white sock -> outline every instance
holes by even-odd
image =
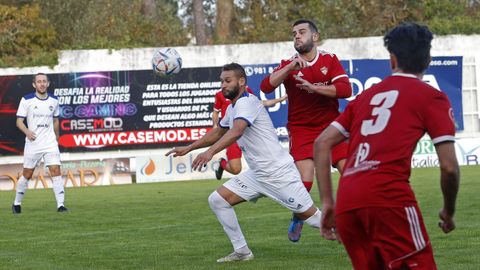
[[[22,175],[18,181],[17,183],[16,190],[16,194],[15,198],[14,205],[21,205],[21,202],[27,189],[28,184],[28,180]]]
[[[63,183],[62,176],[54,176],[53,178],[52,176],[53,184],[53,189],[57,203],[57,208],[61,206],[64,206],[64,200],[65,194],[64,187]]]
[[[247,245],[246,241],[242,232],[239,224],[234,210],[230,204],[216,191],[211,193],[208,199],[209,204],[212,211],[216,214],[217,218],[222,225],[224,230],[231,242],[235,251],[242,254],[247,254],[251,252]]]
[[[304,222],[315,228],[320,228],[321,218],[321,212],[317,207],[317,210],[314,215],[311,216],[307,219]]]

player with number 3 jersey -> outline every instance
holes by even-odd
[[[453,218],[459,181],[458,166],[454,150],[455,129],[451,106],[447,97],[444,93],[426,84],[421,79],[430,61],[430,49],[433,36],[427,27],[411,23],[398,25],[384,37],[385,45],[390,53],[390,60],[393,74],[377,84],[366,90],[347,106],[345,110],[321,135],[315,142],[315,162],[323,209],[321,234],[328,239],[334,239],[338,233],[351,259],[354,269],[436,269],[432,249],[419,208],[409,182],[412,155],[417,143],[426,131],[432,140],[439,158],[444,205],[440,213],[440,226],[446,234],[455,228]],[[339,182],[336,205],[333,202],[329,165],[329,150],[337,143],[342,141],[349,138],[348,158],[342,175]]]

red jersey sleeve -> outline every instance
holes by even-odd
[[[349,102],[346,107],[343,113],[342,113],[330,124],[339,130],[346,138],[350,137],[350,132],[354,114],[353,110],[356,103],[354,99],[353,101]]]
[[[424,125],[428,134],[431,138],[434,144],[446,141],[454,141],[455,131],[455,127],[453,113],[450,102],[446,96],[443,92],[436,92],[433,98],[429,103],[429,105],[424,107],[423,117]]]
[[[270,75],[268,75],[262,80],[260,86],[260,90],[265,93],[269,93],[273,91],[276,88],[272,86],[270,82]],[[280,64],[275,68],[273,72],[275,72],[283,68],[291,62],[291,60],[282,60]]]
[[[352,89],[349,80],[348,76],[345,71],[343,67],[338,59],[336,55],[333,55],[330,67],[329,69],[330,73],[331,82],[336,88],[336,97],[339,98],[347,98],[351,96],[352,94]]]
[[[223,99],[218,95],[223,95],[222,92],[223,91],[218,91],[215,95],[214,110],[217,111],[221,111],[223,104]]]

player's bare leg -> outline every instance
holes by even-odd
[[[314,169],[314,163],[312,159],[305,159],[294,162],[300,174],[303,184],[309,193],[313,185]],[[303,227],[303,222],[306,218],[303,219],[298,217],[298,215],[292,215],[291,222],[288,229],[288,237],[290,241],[295,242],[299,241]]]
[[[29,181],[32,177],[34,172],[34,168],[32,169],[28,168],[24,168],[22,174],[22,175],[19,179],[16,184],[16,194],[14,202],[12,206],[12,212],[15,214],[20,214],[21,212],[21,203],[23,199],[25,193],[27,189],[28,183],[28,179]]]
[[[232,159],[227,161],[226,159],[222,158],[221,157],[219,166],[217,170],[215,171],[217,180],[221,180],[223,173],[223,171],[226,171],[234,175],[236,175],[240,173],[242,169],[242,167],[241,158]]]
[[[223,186],[221,186],[216,191],[212,192],[208,199],[209,205],[219,221],[222,225],[225,232],[233,245],[234,252],[224,257],[217,260],[217,262],[222,262],[237,261],[250,260],[254,258],[253,254],[250,249],[249,249],[239,224],[234,210],[232,206],[244,202],[245,200]]]

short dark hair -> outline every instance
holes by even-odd
[[[234,71],[234,72],[238,79],[239,78],[245,78],[245,82],[247,82],[247,78],[246,73],[244,69],[240,64],[232,62],[233,63],[226,64],[223,66],[222,71]]]
[[[294,22],[293,27],[297,25],[306,23],[308,24],[311,31],[315,33],[318,33],[318,29],[314,22],[312,20],[301,18],[303,19],[298,19],[298,20]]]
[[[408,73],[417,74],[423,73],[428,67],[431,59],[430,52],[433,35],[430,31],[427,26],[423,26],[416,23],[406,22],[407,23],[402,23],[394,28],[384,36],[384,45],[390,53],[396,56],[399,68]]]
[[[37,76],[42,75],[46,76],[47,77],[47,81],[49,81],[49,79],[47,75],[48,74],[42,73],[41,72],[36,74],[33,76],[32,82],[35,82]]]

